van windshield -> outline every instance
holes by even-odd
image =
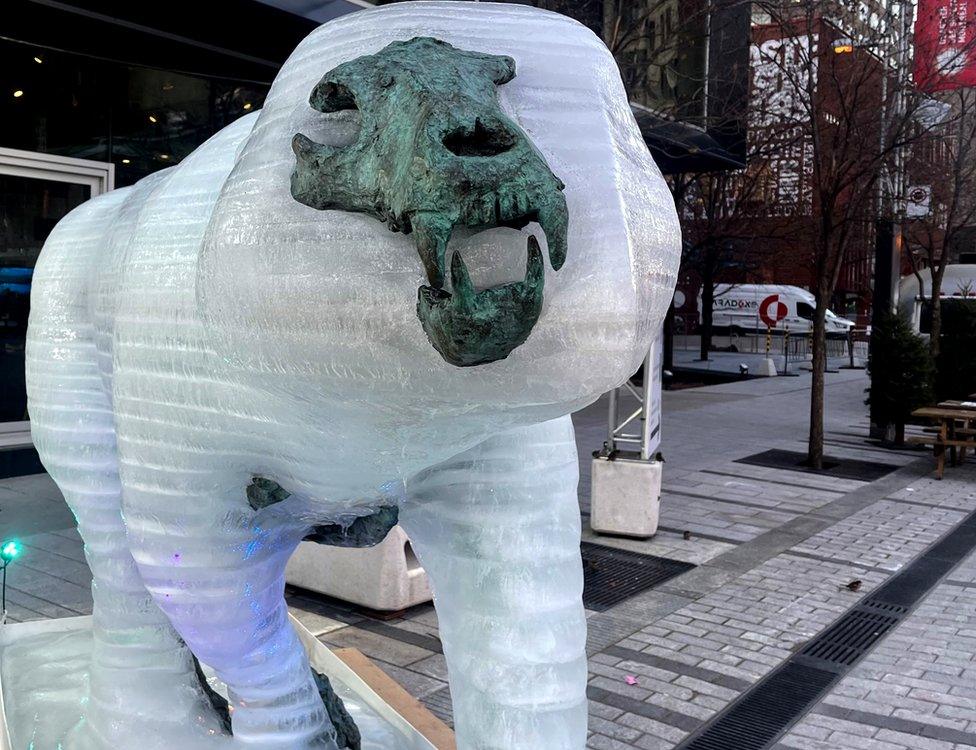
[[[797,304],[797,314],[801,317],[808,320],[812,320],[814,315],[814,308],[810,304],[800,301]]]

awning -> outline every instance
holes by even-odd
[[[745,163],[720,145],[715,139],[703,130],[690,124],[668,119],[635,103],[631,107],[643,137],[656,163],[664,174],[674,174],[690,172],[724,171],[745,168]]]
[[[338,17],[361,9],[365,7],[371,7],[372,3],[365,0],[258,0],[264,3],[320,23],[324,23]]]

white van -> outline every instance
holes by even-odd
[[[713,304],[713,330],[732,334],[753,333],[766,333],[767,324],[760,313],[765,312],[768,318],[777,321],[772,330],[781,334],[788,328],[791,333],[807,333],[811,331],[816,299],[813,294],[799,287],[787,285],[757,284],[720,285],[716,287]],[[826,332],[829,337],[846,337],[849,330],[855,326],[855,322],[840,317],[828,310],[826,314]],[[701,297],[699,296],[699,313],[701,317]]]
[[[926,336],[930,333],[931,317],[931,270],[927,268],[918,272],[922,282],[920,291],[918,278],[914,273],[902,277],[899,285],[898,312],[904,319],[909,321],[915,332]],[[943,307],[953,304],[976,305],[976,264],[948,264],[944,272],[940,296]]]

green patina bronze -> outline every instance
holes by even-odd
[[[278,503],[288,498],[290,494],[274,481],[261,477],[254,477],[246,489],[246,494],[250,507],[256,511]]]
[[[331,546],[360,548],[375,546],[384,540],[389,532],[398,523],[398,508],[394,506],[383,506],[370,515],[357,518],[349,525],[335,524],[316,525],[304,539]]]
[[[336,731],[336,743],[339,750],[361,750],[361,736],[357,726],[345,707],[343,702],[334,690],[328,677],[312,668],[312,675],[326,711]],[[228,700],[213,689],[206,677],[198,659],[194,656],[194,665],[197,678],[205,695],[221,722],[224,732],[229,735],[233,735],[231,716]]]
[[[398,522],[398,508],[394,506],[381,506],[371,514],[359,517],[347,524],[335,523],[314,526],[305,537],[306,540],[330,546],[362,548],[375,546],[384,540],[389,532]],[[251,509],[258,511],[286,500],[291,494],[274,481],[263,477],[254,477],[246,489],[246,496]]]
[[[347,524],[332,523],[314,526],[305,537],[306,540],[331,546],[361,548],[374,546],[383,541],[398,520],[398,508],[394,506],[382,506],[369,515],[360,517]],[[361,750],[361,740],[359,731],[354,721],[333,689],[328,678],[312,669],[313,676],[326,709],[337,733],[337,745],[340,750]],[[249,506],[257,512],[287,500],[292,495],[276,482],[268,478],[256,476],[246,488],[246,495]],[[214,691],[206,680],[199,663],[195,660],[197,675],[203,689],[214,709],[222,721],[226,732],[231,733],[231,723],[227,700]]]
[[[336,743],[339,750],[361,750],[361,735],[355,722],[345,707],[343,702],[334,690],[328,677],[313,668],[312,675],[331,721],[336,731]]]
[[[299,133],[292,140],[297,162],[290,182],[293,198],[313,208],[363,212],[384,221],[390,230],[412,234],[429,283],[418,290],[417,314],[432,345],[452,365],[471,366],[501,359],[526,340],[541,312],[544,272],[539,246],[529,239],[526,280],[494,288],[475,291],[459,253],[452,259],[452,289],[445,289],[447,247],[453,230],[458,225],[477,229],[504,226],[520,229],[536,221],[545,233],[551,265],[557,271],[566,259],[568,216],[562,185],[523,130],[498,106],[497,87],[515,77],[515,62],[509,57],[461,50],[437,39],[422,37],[391,44],[379,52],[343,63],[325,75],[310,94],[310,106],[326,114],[357,110],[360,124],[357,139],[347,146],[322,145]]]

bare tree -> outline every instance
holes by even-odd
[[[762,64],[770,66],[789,88],[800,111],[796,124],[804,138],[804,147],[809,153],[810,199],[807,208],[811,217],[810,260],[816,302],[812,334],[812,361],[808,464],[815,469],[823,468],[823,405],[826,366],[826,312],[851,247],[868,233],[879,182],[893,155],[923,134],[916,117],[921,99],[896,82],[895,74],[889,68],[890,50],[905,40],[896,29],[908,27],[889,13],[882,23],[850,25],[857,16],[844,16],[855,4],[837,0],[757,0],[754,4],[768,21],[768,37],[780,39],[780,44],[756,45]],[[845,17],[848,28],[839,28],[834,19]],[[903,70],[896,81],[904,83]]]
[[[713,336],[713,310],[717,288],[721,284],[738,283],[748,280],[762,264],[764,243],[782,238],[789,229],[789,223],[783,220],[766,218],[778,201],[777,171],[773,167],[779,155],[788,145],[787,141],[774,138],[760,139],[750,137],[750,149],[747,155],[748,166],[741,170],[674,175],[670,180],[684,234],[682,266],[696,270],[701,282],[700,359],[707,361]]]
[[[968,88],[958,88],[941,95],[939,103],[946,110],[940,113],[934,105],[933,123],[913,145],[909,171],[932,181],[928,195],[929,205],[918,218],[910,219],[909,257],[920,283],[920,293],[924,296],[925,292],[918,269],[923,265],[930,270],[931,278],[928,292],[931,299],[930,353],[934,359],[939,355],[942,312],[941,295],[944,276],[950,257],[950,251],[962,230],[976,223],[976,92]]]

